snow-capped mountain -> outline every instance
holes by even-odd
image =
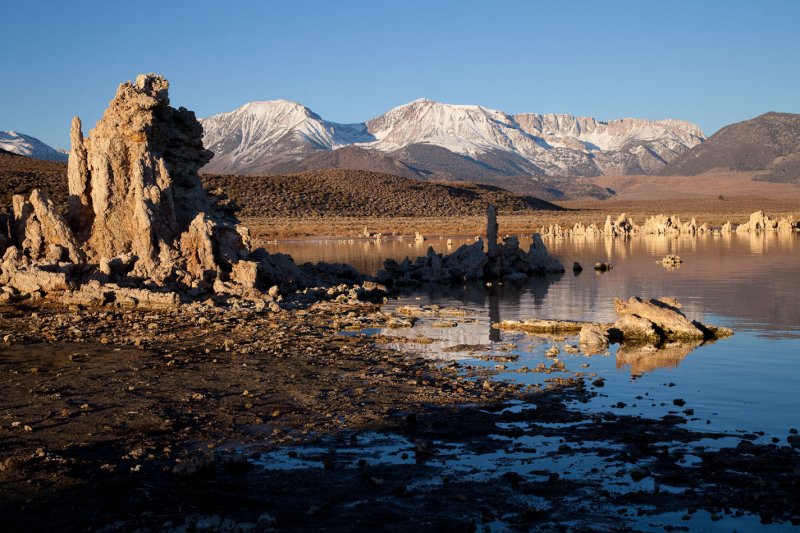
[[[203,170],[208,172],[253,174],[263,172],[280,163],[302,159],[313,154],[368,140],[365,124],[344,125],[326,121],[301,104],[285,100],[250,102],[231,112],[218,114],[206,119],[200,119],[205,132],[204,145],[215,153],[215,157]]]
[[[215,158],[204,168],[205,172],[250,174],[267,173],[274,168],[285,171],[304,159],[349,146],[380,152],[384,164],[387,156],[423,174],[447,178],[480,180],[481,176],[592,176],[608,174],[650,174],[659,170],[669,162],[705,139],[703,132],[693,124],[677,120],[622,119],[605,122],[589,117],[549,114],[510,114],[476,105],[452,105],[421,99],[395,108],[376,118],[360,124],[339,124],[326,121],[302,105],[284,100],[249,103],[232,112],[219,114],[203,120],[206,147],[215,152]],[[333,158],[314,157],[318,163]]]
[[[12,153],[38,159],[58,161],[66,161],[68,158],[68,153],[64,151],[55,149],[32,136],[12,131],[0,131],[0,148]]]

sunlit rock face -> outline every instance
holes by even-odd
[[[166,264],[174,261],[172,245],[198,214],[208,212],[209,206],[197,173],[198,169],[211,159],[212,154],[203,148],[201,127],[192,112],[183,108],[175,109],[169,105],[167,80],[155,74],[139,75],[135,81],[121,84],[103,116],[86,140],[82,136],[80,119],[73,120],[71,137],[73,145],[68,168],[70,207],[69,219],[76,234],[86,239],[86,251],[90,258],[114,257],[124,253],[132,253],[138,258],[135,269],[138,275],[164,277]]]
[[[203,189],[197,172],[213,155],[203,147],[202,128],[191,110],[170,107],[167,80],[157,74],[147,74],[120,85],[104,114],[87,139],[83,135],[80,118],[73,118],[71,133],[72,148],[68,164],[68,211],[64,217],[42,191],[34,190],[29,197],[14,195],[12,213],[0,215],[0,254],[0,290],[7,298],[20,299],[46,296],[66,302],[90,305],[136,302],[158,307],[218,294],[264,299],[263,291],[277,284],[294,285],[307,283],[306,275],[287,257],[250,250],[249,231],[227,211],[219,208]]]

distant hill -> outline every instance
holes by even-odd
[[[332,151],[317,153],[299,161],[287,161],[272,167],[267,174],[282,175],[334,169],[359,170],[389,174],[406,178],[439,182],[459,182],[482,183],[499,187],[523,195],[528,195],[547,200],[561,200],[569,198],[591,198],[604,199],[614,194],[581,179],[526,175],[522,166],[514,166],[510,157],[493,159],[487,154],[482,163],[434,145],[413,144],[392,155],[355,146],[348,146]]]
[[[402,177],[416,179],[445,178],[446,176],[412,167],[384,153],[353,146],[348,146],[333,151],[317,153],[301,160],[281,163],[271,168],[269,174],[281,175],[338,168],[354,170],[360,170],[394,175]]]
[[[790,183],[800,183],[800,114],[780,113],[770,112],[755,118],[724,127],[701,144],[696,146],[667,165],[659,174],[666,175],[696,175],[715,169],[727,169],[735,171],[765,171],[755,179],[766,181]]]
[[[558,206],[531,196],[515,194],[495,186],[466,183],[426,182],[383,173],[354,170],[331,169],[324,171],[313,171],[291,175],[267,176],[230,176],[202,175],[204,186],[209,190],[217,189],[242,208],[242,216],[288,216],[327,215],[385,217],[398,216],[451,216],[484,214],[488,202],[496,205],[500,212],[514,212],[534,210],[560,210]],[[0,208],[8,210],[13,194],[27,194],[35,188],[45,191],[58,206],[65,207],[67,195],[67,167],[65,163],[33,159],[0,150]]]
[[[11,197],[15,194],[26,194],[36,188],[46,192],[59,205],[65,205],[67,194],[67,167],[65,163],[35,159],[19,155],[0,149],[0,192],[0,208],[7,210],[11,205]]]
[[[515,194],[494,186],[465,183],[426,182],[382,173],[354,170],[331,169],[290,175],[258,176],[202,175],[206,190],[220,190],[242,208],[241,216],[256,217],[262,216],[287,217],[329,215],[363,217],[430,216],[460,216],[483,215],[489,202],[496,205],[500,213],[539,210],[561,210],[558,206],[533,197]]]

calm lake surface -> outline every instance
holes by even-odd
[[[800,426],[800,235],[770,232],[728,236],[600,238],[571,238],[545,240],[550,252],[568,268],[564,275],[535,278],[523,283],[496,283],[489,287],[479,284],[451,287],[424,286],[387,303],[386,308],[411,304],[469,308],[476,312],[453,328],[437,328],[432,325],[435,319],[420,319],[413,328],[382,332],[405,337],[425,336],[436,340],[432,344],[398,343],[395,347],[458,360],[464,364],[497,366],[484,356],[512,353],[520,359],[506,363],[497,378],[540,384],[548,374],[518,373],[519,368],[553,363],[543,353],[553,345],[562,349],[558,357],[569,370],[606,379],[600,395],[580,408],[659,417],[672,412],[687,417],[687,427],[734,432],[764,432],[759,441],[775,436],[785,440],[789,429]],[[601,321],[615,320],[613,300],[637,295],[644,298],[670,296],[679,299],[688,318],[733,328],[735,336],[698,347],[679,347],[654,353],[630,351],[613,344],[606,354],[590,356],[564,352],[563,346],[577,343],[576,337],[557,340],[492,329],[489,325],[500,320],[538,318]],[[269,251],[288,253],[298,262],[313,261],[344,262],[374,274],[385,259],[423,256],[428,246],[447,254],[447,239],[435,238],[419,245],[402,239],[377,242],[368,240],[284,241],[268,246]],[[685,263],[670,271],[656,262],[667,254],[679,254]],[[444,352],[454,345],[482,345],[479,358],[472,352]],[[591,267],[597,261],[608,261],[615,267],[608,273],[595,273]],[[580,275],[572,275],[571,266],[575,260],[586,268]],[[455,247],[472,239],[453,239]],[[684,400],[685,406],[675,407],[675,399]],[[524,247],[531,241],[521,238]]]
[[[744,440],[765,444],[774,440],[785,446],[800,419],[800,234],[760,233],[728,236],[601,238],[574,238],[544,240],[552,254],[568,268],[564,275],[533,278],[525,282],[419,287],[384,305],[388,311],[401,305],[435,305],[468,309],[472,313],[455,319],[456,327],[437,327],[436,318],[420,318],[412,328],[355,332],[403,337],[388,347],[428,355],[442,361],[441,365],[484,367],[497,372],[496,378],[531,385],[546,385],[546,380],[580,373],[598,394],[586,403],[575,402],[569,406],[585,412],[643,416],[652,419],[680,417],[687,429],[726,435],[687,443],[665,439],[659,444],[684,454],[679,464],[689,469],[702,462],[703,451],[736,447]],[[634,481],[628,474],[631,464],[605,455],[619,445],[599,434],[595,441],[582,441],[582,447],[562,454],[563,438],[542,436],[540,424],[522,421],[520,438],[486,435],[487,442],[500,443],[490,452],[470,449],[457,443],[433,441],[437,453],[426,461],[426,474],[412,490],[421,490],[446,476],[478,481],[513,474],[529,480],[538,469],[557,473],[562,479],[592,483],[607,495],[590,521],[571,524],[576,528],[616,529],[620,524],[595,522],[616,515],[627,529],[649,531],[670,531],[677,527],[695,531],[793,531],[791,523],[764,523],[757,514],[661,511],[645,506],[615,504],[615,496],[686,490],[651,478]],[[550,338],[494,329],[490,325],[501,320],[539,318],[612,322],[615,318],[614,298],[677,297],[689,318],[734,329],[734,336],[698,346],[674,345],[658,351],[614,345],[602,354],[569,353],[570,346],[579,344],[576,337]],[[417,244],[407,241],[283,241],[267,249],[288,253],[299,262],[347,262],[366,272],[376,273],[384,259],[422,256],[429,245],[443,253],[473,239],[456,238],[449,249],[446,237]],[[264,457],[264,468],[319,468],[320,457],[332,454],[365,458],[373,465],[413,465],[415,443],[398,434],[360,435],[356,447],[329,442],[288,453],[279,450]],[[656,262],[668,254],[678,254],[685,262],[671,271]],[[515,526],[500,519],[479,527],[479,531],[514,530]],[[553,373],[528,372],[542,365],[550,369],[558,359],[566,368]],[[504,410],[523,413],[533,407],[525,402],[513,402]],[[614,270],[596,274],[591,267],[601,261],[610,262]],[[524,502],[545,509],[557,503],[534,500]],[[572,262],[584,265],[582,274],[573,275]],[[560,350],[555,359],[545,354],[555,346]],[[520,239],[525,248],[531,239]]]

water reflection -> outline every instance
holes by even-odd
[[[657,348],[650,345],[621,345],[616,354],[616,364],[617,368],[629,367],[631,375],[636,376],[661,368],[673,368],[678,366],[690,353],[703,344],[702,341],[671,343]]]
[[[687,426],[727,430],[764,430],[769,435],[785,436],[788,427],[800,427],[800,317],[800,235],[774,232],[710,236],[647,236],[618,239],[578,237],[546,240],[550,252],[568,267],[576,260],[586,268],[583,274],[535,278],[523,283],[474,284],[456,287],[426,286],[401,295],[399,301],[391,301],[388,307],[412,304],[471,308],[474,314],[456,319],[456,327],[434,327],[435,318],[421,318],[413,328],[383,332],[416,341],[398,340],[393,346],[405,352],[426,353],[462,360],[461,364],[485,367],[499,371],[498,378],[534,385],[546,382],[557,358],[567,371],[584,373],[590,381],[602,376],[604,385],[585,408],[604,412],[611,408],[633,414],[659,417],[675,409],[674,399],[680,398],[697,414],[688,418]],[[577,344],[577,338],[547,338],[493,329],[490,324],[504,320],[551,319],[609,322],[616,320],[613,299],[633,296],[651,297],[670,296],[679,299],[688,318],[732,328],[736,335],[713,344],[669,344],[658,349],[616,344],[600,354],[571,353],[569,345]],[[336,243],[306,242],[280,243],[274,250],[289,253],[303,261],[348,261],[362,270],[376,272],[384,259],[419,255],[431,244],[438,252],[447,252],[446,239],[432,239],[417,247],[403,241]],[[684,259],[680,269],[666,270],[660,260],[671,253]],[[590,269],[595,262],[610,262],[615,269],[597,276]],[[560,349],[556,356],[546,357],[554,345]],[[521,239],[523,246],[529,246],[530,239]],[[454,243],[473,242],[466,238]]]
[[[684,304],[686,314],[702,321],[710,316],[723,316],[723,325],[768,333],[800,331],[800,289],[796,281],[800,276],[798,253],[800,238],[797,233],[779,232],[755,232],[741,234],[686,236],[639,236],[628,238],[612,238],[583,236],[546,240],[550,252],[568,266],[577,261],[589,271],[595,262],[610,262],[615,268],[601,276],[582,274],[543,282],[534,280],[530,285],[515,286],[506,284],[488,289],[479,286],[465,290],[448,288],[421,289],[422,296],[435,304],[440,297],[455,302],[459,300],[483,307],[504,319],[521,319],[533,317],[605,321],[613,320],[613,298],[637,295],[648,297],[674,296]],[[435,238],[418,244],[408,240],[355,240],[282,241],[268,249],[291,254],[299,262],[312,261],[347,262],[362,271],[376,273],[385,258],[401,260],[406,256],[416,257],[432,245],[437,252],[447,253],[447,238]],[[684,259],[680,269],[666,270],[657,262],[670,253]],[[471,237],[453,238],[455,246],[474,241]],[[531,238],[522,236],[520,245],[528,248]],[[490,303],[489,297],[500,299]]]

